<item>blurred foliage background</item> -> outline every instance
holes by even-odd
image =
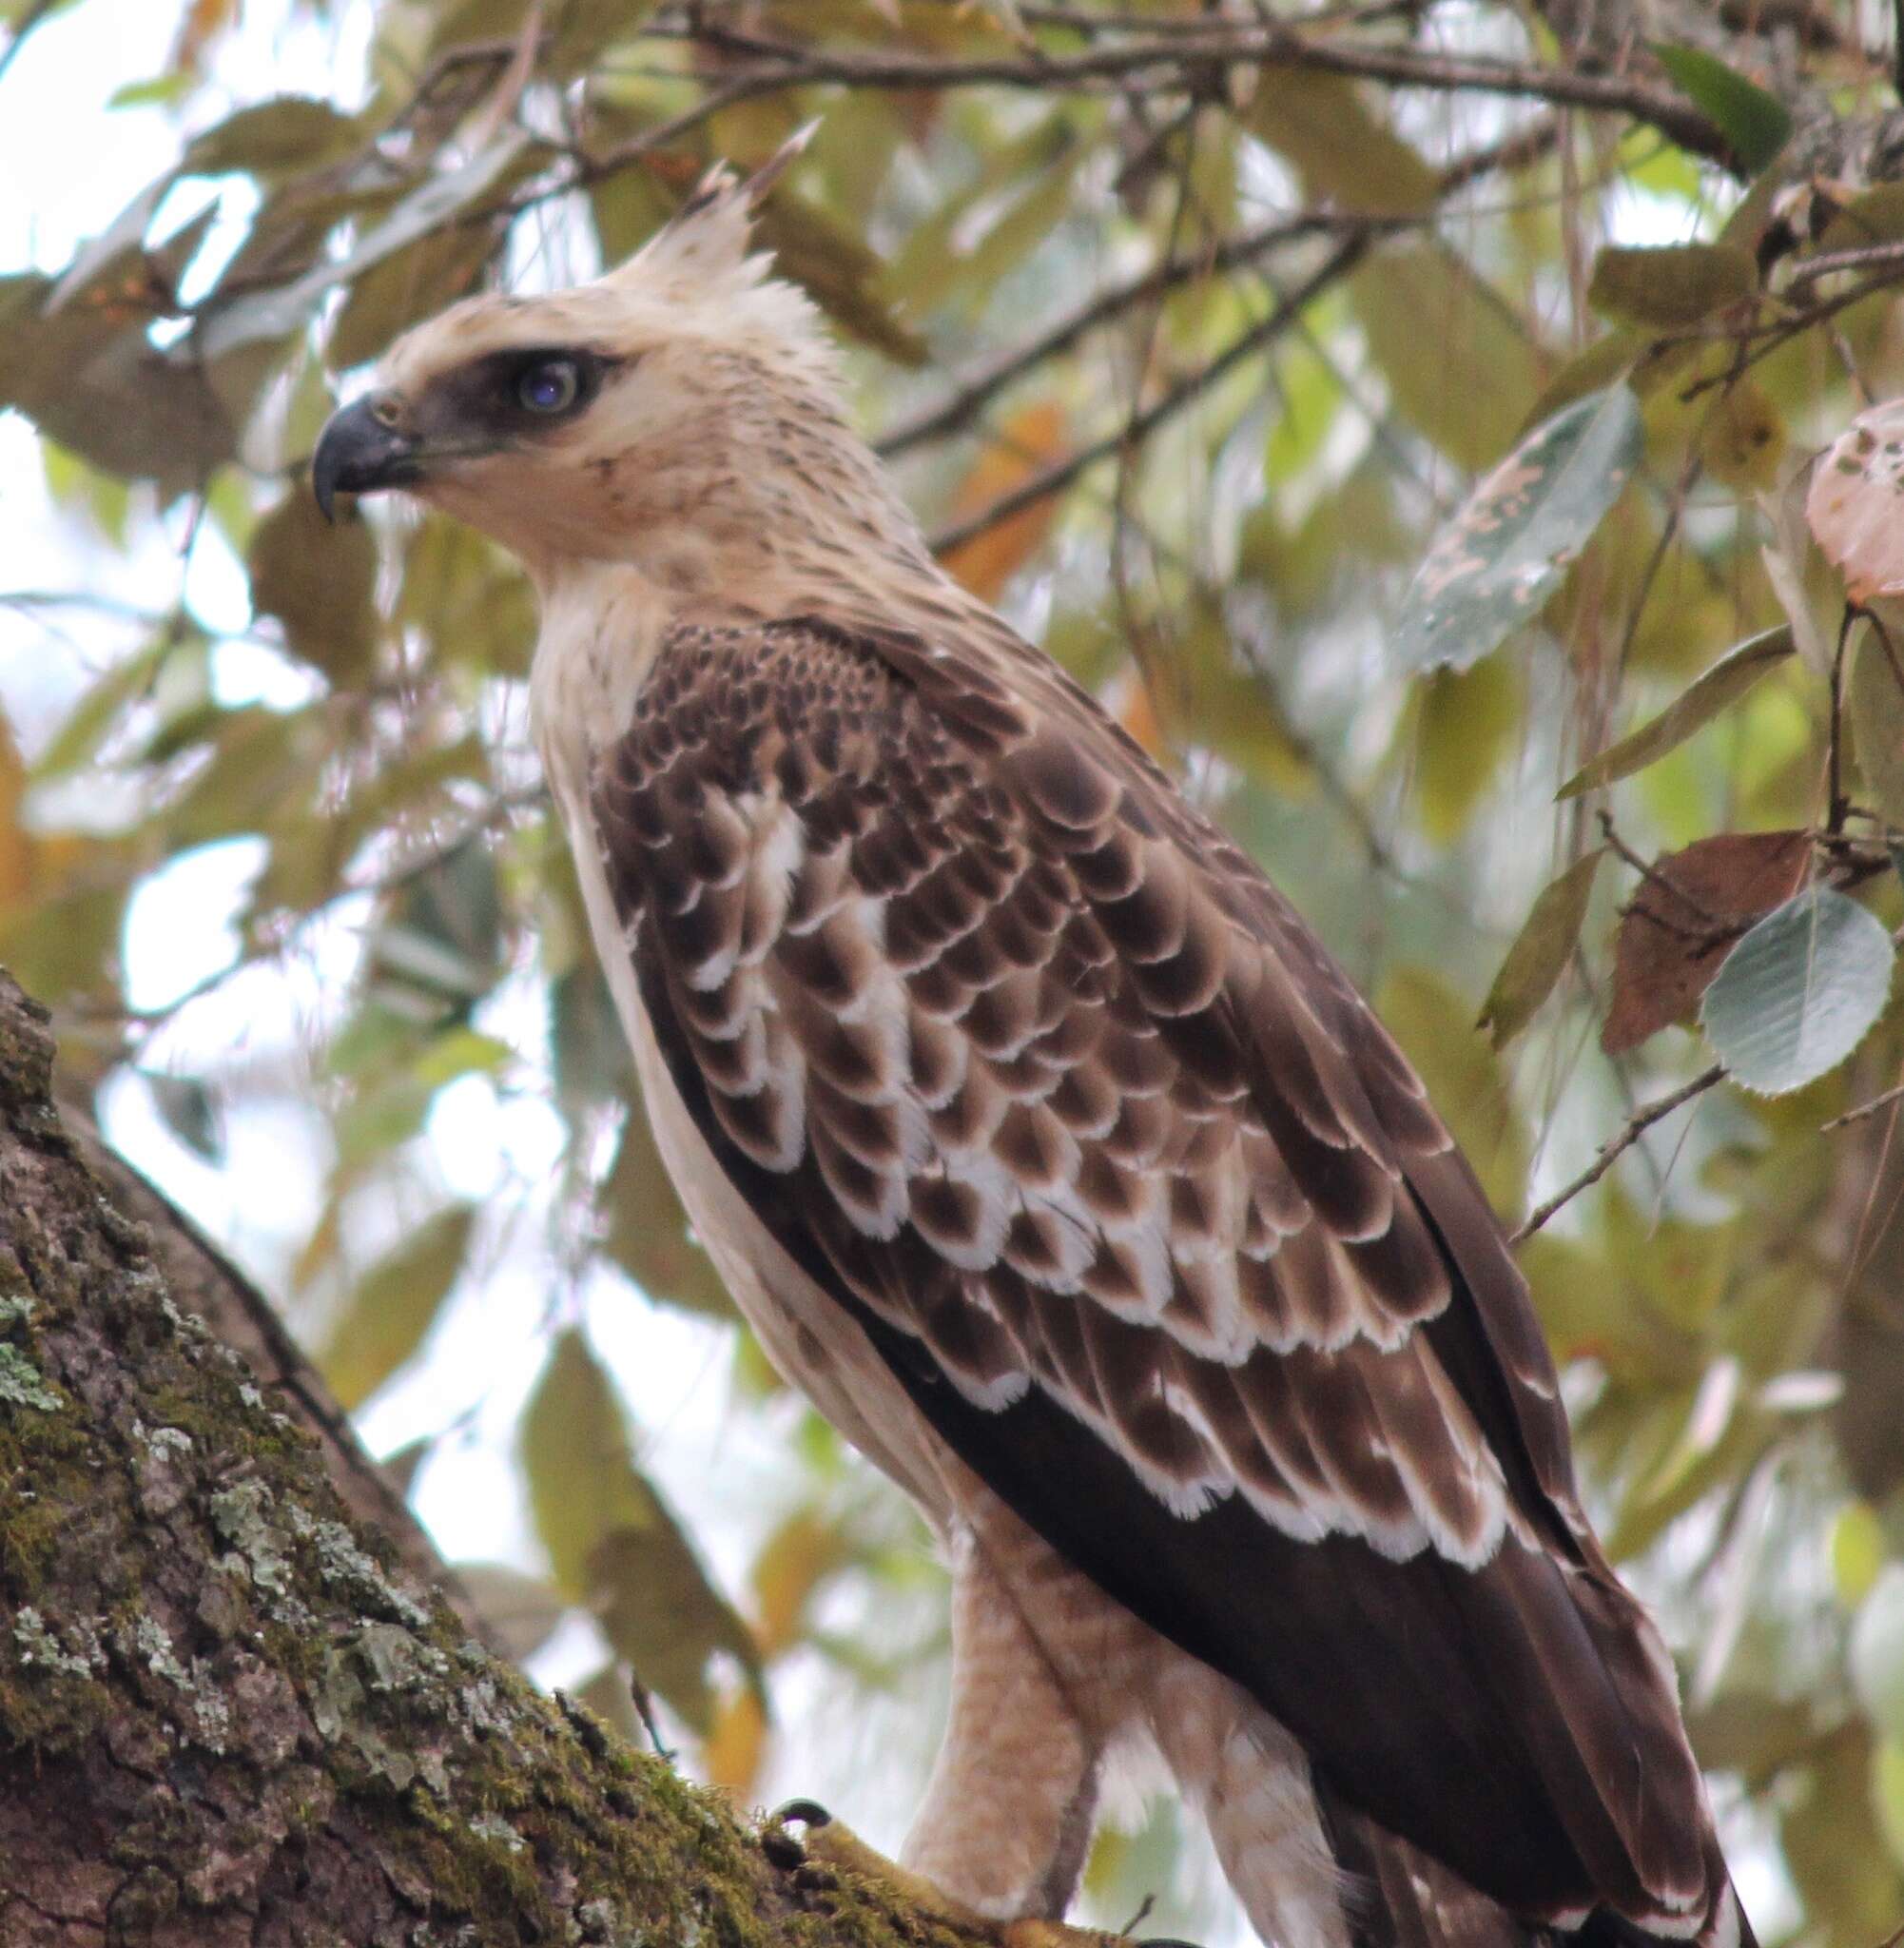
[[[533,601],[511,566],[467,532],[383,508],[327,530],[302,480],[321,419],[398,332],[471,288],[567,283],[638,245],[718,156],[755,164],[812,116],[818,132],[763,215],[762,239],[838,327],[861,421],[893,461],[947,562],[1075,672],[1262,859],[1379,1002],[1512,1222],[1568,1388],[1592,1509],[1623,1569],[1660,1608],[1760,1935],[1867,1948],[1904,1918],[1904,1172],[1894,1141],[1904,1013],[1885,1015],[1904,802],[1904,677],[1884,621],[1856,624],[1803,518],[1814,458],[1868,404],[1904,388],[1904,170],[1889,10],[1856,1],[1119,0],[144,0],[166,23],[165,58],[45,137],[45,169],[78,176],[157,117],[172,159],[86,242],[30,243],[0,277],[1,449],[0,959],[56,1011],[73,1090],[266,1284],[525,1659],[639,1733],[631,1672],[684,1763],[754,1799],[809,1790],[890,1844],[930,1757],[943,1676],[939,1573],[910,1512],[772,1377],[684,1224],[652,1149],[526,733]],[[1831,895],[1870,916],[1846,1032],[1817,1057],[1757,1045],[1792,962],[1705,988],[1758,917]],[[1231,1925],[1165,1802],[1134,1785],[1117,1802],[1088,1875],[1094,1912],[1220,1939]],[[105,54],[119,0],[0,0],[0,116]]]

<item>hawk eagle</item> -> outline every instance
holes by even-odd
[[[398,487],[492,535],[521,557],[541,600],[532,693],[537,738],[664,1156],[700,1237],[780,1370],[923,1510],[953,1567],[953,1693],[946,1737],[903,1859],[962,1910],[1042,1939],[1076,1888],[1106,1757],[1148,1739],[1202,1818],[1253,1926],[1278,1948],[1467,1948],[1560,1937],[1735,1948],[1747,1940],[1656,1629],[1614,1574],[1581,1511],[1552,1362],[1498,1219],[1395,1043],[1291,905],[1073,681],[938,567],[889,478],[845,419],[827,339],[807,301],[749,249],[752,185],[718,173],[641,252],[595,282],[546,297],[474,296],[399,341],[369,394],[330,420],[312,462],[318,497]]]

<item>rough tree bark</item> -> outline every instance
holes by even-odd
[[[243,1281],[146,1192],[138,1220],[127,1216],[125,1165],[99,1174],[51,1099],[52,1042],[44,1014],[0,972],[0,1940],[9,1948],[261,1944],[433,1948],[520,1943],[732,1944],[732,1948],[957,1941],[961,1938],[799,1860],[783,1835],[761,1833],[566,1700],[545,1698],[481,1646],[445,1595],[415,1575],[433,1561],[418,1531],[397,1543],[362,1519],[381,1493],[319,1396],[298,1395],[296,1353],[262,1343],[269,1370],[259,1375],[173,1296],[224,1318],[264,1317],[255,1293],[230,1313],[200,1279]]]

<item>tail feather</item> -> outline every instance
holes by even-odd
[[[1755,1935],[1714,1847],[1716,1900],[1698,1932],[1676,1938],[1652,1932],[1606,1907],[1596,1908],[1576,1926],[1568,1927],[1514,1915],[1429,1857],[1322,1789],[1317,1794],[1326,1832],[1345,1879],[1344,1905],[1352,1948],[1758,1948]]]

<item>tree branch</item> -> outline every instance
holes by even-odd
[[[1463,58],[1311,37],[1280,24],[1213,21],[1205,33],[1189,29],[1067,53],[948,59],[880,50],[820,49],[741,31],[721,23],[704,21],[650,30],[675,35],[730,57],[754,60],[760,66],[729,73],[724,86],[766,92],[794,86],[827,84],[856,88],[935,90],[978,86],[1027,88],[1048,93],[1098,82],[1196,87],[1200,76],[1229,66],[1270,65],[1310,69],[1439,92],[1481,92],[1625,115],[1661,130],[1679,146],[1736,171],[1738,162],[1723,132],[1678,94],[1629,78],[1479,57]]]
[[[338,1499],[322,1448],[177,1300],[174,1256],[107,1190],[53,1105],[48,1018],[0,973],[0,1940],[68,1948],[123,1940],[227,1948],[265,1940],[470,1943],[746,1940],[763,1948],[950,1948],[966,1938],[849,1878],[821,1872],[776,1828],[755,1833],[723,1801],[619,1743],[585,1710],[544,1696],[472,1641],[461,1620]],[[160,1237],[177,1223],[161,1205],[146,1208]]]
[[[1647,1129],[1722,1081],[1727,1072],[1722,1063],[1715,1063],[1680,1088],[1636,1111],[1618,1133],[1602,1146],[1591,1164],[1558,1193],[1535,1208],[1508,1239],[1510,1246],[1518,1246],[1544,1227],[1565,1204],[1602,1179],[1620,1157],[1636,1143]]]

